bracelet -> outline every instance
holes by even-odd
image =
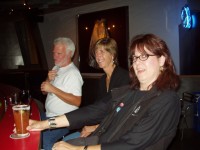
[[[86,147],[85,145],[83,150],[87,150],[88,146],[87,144]]]
[[[48,120],[50,130],[51,129],[56,128],[57,125],[55,121],[55,117],[50,118]]]

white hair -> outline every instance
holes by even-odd
[[[75,51],[75,47],[74,42],[69,38],[63,37],[59,37],[54,40],[54,45],[58,44],[62,44],[66,46],[66,52],[71,51],[72,53],[71,57],[73,57]]]

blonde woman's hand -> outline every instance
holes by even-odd
[[[95,125],[93,126],[84,126],[81,132],[80,138],[81,137],[86,137],[90,135],[91,133],[95,131],[98,126],[99,125]]]

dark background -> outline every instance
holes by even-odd
[[[182,25],[179,26],[179,38],[180,56],[180,74],[183,75],[199,75],[200,73],[200,12],[192,12],[196,17],[196,27],[194,28],[187,29],[182,27]]]

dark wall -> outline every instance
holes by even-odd
[[[45,57],[45,54],[38,25],[38,20],[37,20],[33,17],[32,16],[30,12],[28,12],[24,14],[15,14],[6,16],[2,16],[0,15],[1,22],[0,27],[0,50],[1,48],[0,55],[0,69],[2,70],[23,68],[28,69],[47,69],[47,61]]]
[[[189,29],[183,28],[181,24],[179,27],[179,34],[180,60],[180,74],[183,75],[199,75],[200,73],[200,34],[200,13],[196,13],[196,27]]]

